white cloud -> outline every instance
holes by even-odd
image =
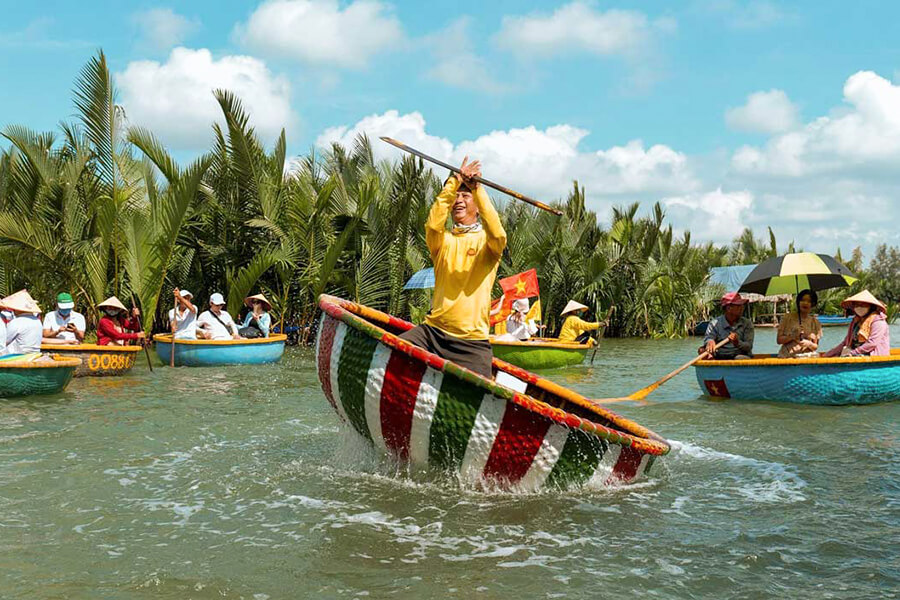
[[[745,104],[739,107],[731,108],[726,111],[725,119],[728,126],[734,129],[752,132],[770,133],[781,133],[794,128],[798,123],[798,109],[790,100],[785,92],[777,89],[756,92],[749,95]]]
[[[354,125],[328,129],[318,137],[316,145],[326,146],[335,141],[349,147],[359,133],[365,133],[373,140],[377,156],[384,158],[397,158],[401,152],[376,140],[381,135],[390,136],[446,162],[459,163],[465,155],[482,160],[486,178],[508,183],[514,188],[545,201],[566,197],[575,178],[586,187],[589,197],[596,200],[598,210],[624,195],[650,198],[659,193],[682,193],[696,189],[698,183],[691,172],[685,156],[664,145],[655,145],[647,148],[638,140],[597,152],[584,151],[578,147],[589,131],[564,124],[539,129],[533,126],[491,132],[474,139],[457,143],[428,133],[424,117],[418,112],[402,115],[393,109],[383,114],[368,116]]]
[[[122,102],[130,123],[149,127],[167,143],[175,147],[196,149],[208,147],[213,121],[222,121],[221,110],[213,95],[214,89],[227,89],[237,95],[250,115],[251,124],[263,139],[273,139],[284,126],[290,130],[298,120],[291,109],[289,101],[290,86],[285,78],[273,75],[262,61],[248,56],[224,56],[216,61],[208,49],[174,48],[165,64],[154,61],[138,61],[129,63],[124,71],[116,75],[116,81],[122,93]]]
[[[354,0],[342,9],[337,0],[269,0],[258,7],[246,23],[235,26],[234,37],[243,44],[265,55],[295,60],[310,64],[356,69],[364,67],[373,55],[396,46],[404,41],[404,33],[400,22],[392,13],[389,5],[375,0]]]
[[[167,50],[181,44],[189,35],[198,29],[200,23],[195,19],[189,19],[176,13],[171,8],[154,8],[133,14],[132,20],[139,32],[139,42],[156,50]]]
[[[662,202],[666,207],[669,218],[675,226],[682,230],[689,229],[695,242],[710,240],[719,243],[728,243],[741,233],[746,226],[745,220],[753,207],[754,195],[748,191],[723,192],[720,187],[711,192],[667,198]]]
[[[510,90],[509,86],[502,84],[489,71],[487,62],[471,49],[474,45],[469,33],[470,17],[460,17],[442,30],[425,38],[424,42],[431,50],[435,58],[434,64],[427,73],[429,78],[440,82],[447,86],[490,94],[498,94]],[[446,40],[452,40],[453,44],[448,44]]]
[[[593,3],[576,0],[559,8],[549,15],[533,14],[526,16],[505,16],[502,21],[501,28],[495,38],[498,45],[516,54],[526,56],[550,56],[562,54],[585,53],[600,55],[632,55],[642,49],[648,44],[654,29],[665,32],[671,31],[675,26],[674,18],[664,18],[652,24],[642,12],[612,9],[604,12],[594,8]]]
[[[827,171],[849,173],[883,167],[882,171],[891,170],[900,158],[900,87],[870,71],[860,71],[847,79],[843,89],[845,105],[834,110],[827,116],[818,117],[801,128],[771,138],[764,147],[743,146],[734,153],[732,165],[737,172],[765,174],[798,177]]]

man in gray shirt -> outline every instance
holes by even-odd
[[[723,360],[751,358],[754,335],[753,323],[748,318],[743,317],[744,307],[747,301],[736,292],[729,292],[722,297],[721,304],[724,309],[724,314],[710,321],[706,332],[704,344],[698,351],[701,355],[705,352],[712,354],[715,359]],[[716,344],[727,338],[730,342],[716,350]]]

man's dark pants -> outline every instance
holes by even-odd
[[[427,324],[423,324],[403,333],[399,337],[460,366],[467,368],[490,379],[492,377],[491,364],[493,355],[490,342],[486,340],[466,340],[455,337]]]

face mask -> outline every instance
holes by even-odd
[[[72,309],[58,309],[58,314],[61,316],[67,316],[71,313]]]
[[[104,311],[108,317],[114,317],[120,312],[116,309],[112,309],[108,308]]]
[[[862,317],[866,315],[869,311],[869,307],[859,307],[859,306],[854,308],[854,312],[859,316]]]

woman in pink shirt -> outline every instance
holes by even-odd
[[[886,309],[885,305],[874,297],[867,289],[860,293],[846,299],[840,306],[854,311],[854,317],[850,325],[845,340],[824,354],[823,357],[846,356],[886,356],[890,355],[889,327],[885,315]]]

